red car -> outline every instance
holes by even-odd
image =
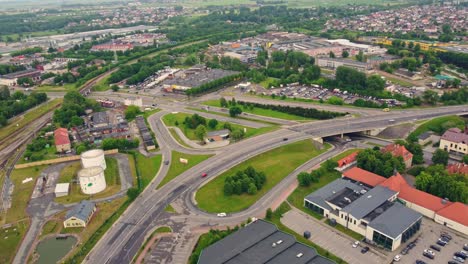
[[[202,176],[203,178],[207,176],[207,173],[203,173]]]

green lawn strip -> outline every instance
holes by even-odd
[[[68,84],[60,85],[46,85],[36,86],[38,87],[34,88],[34,91],[43,92],[61,92],[65,91],[76,90],[76,87],[74,83],[66,83]]]
[[[162,155],[156,155],[152,157],[146,157],[140,153],[136,153],[137,163],[140,174],[141,179],[142,189],[149,185],[149,184],[153,179],[156,175],[160,168],[162,160]]]
[[[384,76],[387,80],[395,84],[400,85],[406,87],[410,87],[414,86],[414,84],[410,82],[402,80],[397,78],[386,76]]]
[[[364,237],[364,236],[345,227],[337,223],[335,224],[337,225],[333,226],[331,224],[331,222],[328,218],[326,221],[327,225],[328,224],[336,229],[341,232],[351,237],[356,240],[361,241]]]
[[[416,136],[416,137],[425,132],[429,131],[433,131],[437,134],[441,134],[442,133],[447,129],[453,127],[457,127],[461,129],[463,129],[465,123],[462,117],[456,116],[443,116],[445,117],[440,117],[434,118],[423,123],[413,131],[410,135]]]
[[[183,113],[177,113],[175,114],[171,113],[163,116],[163,121],[167,127],[178,127],[184,134],[188,139],[193,140],[198,140],[195,134],[195,129],[188,128],[183,124],[186,117],[192,116],[191,114]],[[243,126],[236,124],[230,123],[233,130],[234,129],[239,129],[244,130],[244,127],[247,131],[247,132],[244,138],[251,136],[257,135],[263,132],[264,130]],[[206,126],[208,132],[211,131],[219,130],[223,129],[224,122],[219,121],[217,127],[213,128]],[[268,132],[272,130],[266,130]]]
[[[213,155],[196,155],[181,153],[176,151],[172,151],[172,159],[169,170],[167,174],[163,180],[162,180],[157,188],[158,189],[160,188],[187,170],[212,156]],[[186,159],[188,160],[188,164],[184,164],[180,162],[180,158]]]
[[[80,202],[82,200],[89,199],[93,199],[104,198],[112,195],[119,192],[121,187],[120,178],[117,161],[115,158],[110,157],[106,157],[106,164],[107,168],[104,172],[107,186],[105,190],[97,194],[92,195],[84,194],[81,190],[81,186],[77,183],[72,183],[70,178],[74,177],[67,174],[61,172],[61,175],[70,180],[70,186],[71,184],[69,195],[55,198],[55,202],[65,204]],[[67,167],[65,167],[64,170],[72,170]],[[65,181],[59,178],[59,182],[65,182]],[[77,169],[80,170],[81,166]]]
[[[42,238],[50,234],[54,234],[59,232],[60,231],[63,224],[61,221],[55,220],[50,220],[46,222],[47,223],[43,226],[42,231],[40,237],[41,238]]]
[[[175,140],[181,145],[187,148],[193,148],[190,146],[186,143],[182,139],[179,135],[174,128],[168,128],[170,133]]]
[[[176,213],[175,209],[169,204],[165,209],[166,212],[172,213]]]
[[[163,227],[159,227],[153,232],[156,233],[168,233],[172,232],[172,229],[170,227],[166,226],[161,226]]]
[[[256,156],[230,169],[203,186],[196,194],[196,198],[199,208],[211,213],[220,212],[234,212],[241,211],[249,207],[253,204],[283,179],[298,167],[307,161],[325,152],[327,148],[320,150],[316,149],[311,140],[305,140],[296,142],[271,150]],[[234,175],[237,171],[244,170],[251,165],[255,170],[266,173],[267,180],[263,187],[254,195],[250,195],[246,194],[226,196],[224,194],[224,182],[227,176]]]
[[[28,112],[24,114],[22,118],[18,117],[13,120],[9,125],[0,129],[0,140],[8,136],[18,129],[20,129],[34,120],[44,115],[51,110],[60,104],[64,100],[61,98],[57,98],[44,103],[33,110]],[[18,115],[21,116],[22,114]]]
[[[23,237],[26,233],[29,227],[29,221],[22,221],[11,225],[10,227],[0,229],[0,263],[12,263],[16,252],[21,242]]]
[[[287,203],[282,203],[278,209],[274,212],[272,218],[266,220],[273,223],[282,231],[290,234],[294,236],[298,242],[302,243],[315,248],[318,254],[331,260],[339,264],[346,263],[345,261],[338,257],[316,244],[309,240],[305,238],[300,234],[298,234],[281,223],[280,219],[282,215],[291,209]]]
[[[12,202],[11,209],[7,211],[6,218],[6,223],[10,223],[15,222],[28,217],[26,213],[26,208],[29,201],[31,195],[33,191],[36,180],[39,176],[42,170],[48,166],[36,166],[22,169],[14,169],[10,177],[10,179],[14,185],[14,190],[12,196]],[[26,183],[21,182],[26,179],[31,177],[33,180]]]
[[[109,86],[108,79],[109,79],[111,75],[110,74],[101,79],[92,87],[93,91],[106,91],[110,89],[110,84]]]
[[[211,111],[199,108],[191,107],[187,107],[187,109],[206,113],[213,114],[226,117],[230,117],[230,115],[228,114],[218,112],[214,111]],[[259,119],[255,119],[254,117],[251,118],[243,116],[237,116],[236,119],[239,119],[251,121],[259,123],[262,123],[270,125],[278,125],[278,123],[270,122],[263,120]]]
[[[78,171],[82,168],[81,163],[82,162],[77,161],[75,162],[74,162],[67,164],[65,168],[62,169],[59,176],[58,183],[70,183],[77,175]]]
[[[294,115],[285,113],[278,111],[268,109],[258,108],[249,109],[249,108],[240,106],[242,110],[242,111],[248,113],[257,115],[262,116],[275,118],[287,120],[312,120],[314,119]],[[209,100],[202,103],[205,105],[216,107],[221,107],[220,102],[219,100]]]

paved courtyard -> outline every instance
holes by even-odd
[[[342,234],[314,218],[296,209],[294,209],[284,214],[280,221],[288,227],[299,234],[303,234],[306,230],[311,232],[310,240],[316,244],[327,250],[351,264],[376,263],[390,263],[392,256],[383,256],[382,254],[374,252],[372,248],[367,253],[363,254],[361,252],[361,247],[355,248],[351,247],[354,240]]]

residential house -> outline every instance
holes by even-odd
[[[397,144],[390,144],[382,148],[382,152],[388,152],[392,154],[392,156],[397,157],[402,157],[406,168],[407,168],[411,167],[412,163],[413,154],[406,149],[405,146],[404,146]]]
[[[452,153],[464,155],[468,154],[468,128],[465,128],[465,131],[462,131],[458,128],[450,128],[441,136],[439,148],[444,150],[450,153]]]
[[[71,150],[71,143],[69,138],[68,131],[66,128],[57,128],[54,132],[54,136],[55,144],[57,152],[66,152]]]
[[[82,200],[81,202],[74,206],[71,210],[67,212],[64,222],[64,226],[65,228],[74,227],[86,227],[93,215],[96,211],[96,206],[93,202],[86,200]]]

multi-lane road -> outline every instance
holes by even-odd
[[[447,107],[416,110],[394,111],[373,116],[363,116],[356,118],[343,118],[295,125],[239,142],[217,151],[217,154],[178,176],[175,180],[171,181],[160,189],[156,190],[157,185],[167,172],[169,166],[164,165],[157,175],[155,180],[127,210],[103,237],[87,257],[85,263],[129,263],[141,245],[147,232],[152,229],[168,204],[181,196],[190,210],[190,216],[212,223],[229,224],[238,223],[250,216],[265,210],[267,205],[267,200],[284,189],[289,181],[294,180],[294,177],[289,177],[271,191],[263,198],[250,208],[245,211],[221,218],[199,211],[193,204],[193,194],[203,182],[215,177],[224,171],[256,155],[285,144],[308,138],[323,137],[346,133],[368,130],[411,121],[439,116],[465,113],[466,106]],[[170,151],[174,149],[186,152],[188,151],[173,140],[160,118],[164,114],[161,112],[149,117],[151,127],[155,132],[165,160],[170,160]],[[209,178],[201,178],[200,175],[205,172],[209,174]],[[332,154],[328,154],[320,159],[327,159]],[[196,153],[198,150],[189,150]],[[317,159],[309,162],[318,162]],[[283,138],[289,138],[285,142]]]

